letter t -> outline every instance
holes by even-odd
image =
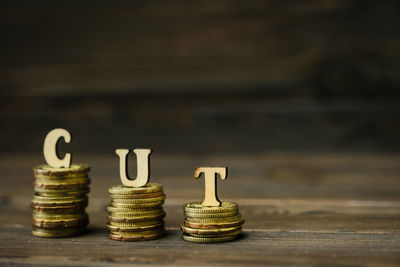
[[[202,201],[202,206],[214,206],[218,207],[222,203],[218,200],[217,193],[217,184],[216,177],[218,173],[220,175],[222,180],[225,180],[227,175],[227,168],[225,167],[200,167],[195,169],[194,176],[196,179],[200,177],[202,172],[203,174],[204,172],[205,184],[205,197],[203,203]]]

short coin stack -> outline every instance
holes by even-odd
[[[123,241],[138,241],[156,239],[164,236],[165,232],[164,221],[165,213],[162,206],[165,199],[165,195],[161,184],[155,183],[149,183],[142,187],[128,187],[123,185],[119,185],[109,188],[109,192],[112,199],[111,203],[107,208],[109,213],[107,217],[108,221],[107,227],[109,231],[109,238],[114,240]]]
[[[88,178],[89,166],[85,164],[73,164],[68,168],[54,168],[47,165],[42,165],[36,166],[33,170],[35,178],[34,183],[34,187],[35,193],[31,201],[31,205],[33,216],[33,229],[32,234],[39,237],[62,237],[73,236],[81,234],[85,231],[89,221],[85,209],[88,205],[88,201],[87,194],[89,190],[90,179]]]
[[[234,240],[242,231],[241,225],[245,222],[239,213],[238,206],[236,203],[230,202],[222,202],[219,207],[203,207],[200,202],[196,202],[192,203],[189,203],[184,206],[185,222],[180,226],[183,233],[183,239],[187,241],[207,243],[222,242]]]

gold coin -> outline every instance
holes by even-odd
[[[113,231],[109,231],[109,233],[119,235],[125,237],[138,237],[142,236],[158,234],[164,232],[165,230],[164,228],[160,228],[160,229],[153,230],[149,230],[137,232],[127,232]]]
[[[35,190],[36,188],[51,189],[57,190],[62,189],[76,189],[84,187],[87,187],[90,183],[91,182],[90,179],[86,179],[88,180],[77,181],[74,183],[43,183],[36,181],[33,183]]]
[[[59,201],[57,200],[64,201],[68,201],[77,199],[80,199],[75,196],[69,195],[71,196],[52,196],[54,197],[43,196],[35,193],[33,196],[33,199],[40,201]],[[87,198],[87,196],[83,196],[80,198]]]
[[[244,222],[244,220],[242,219],[240,220],[239,220],[231,222],[213,223],[198,223],[192,222],[185,220],[184,222],[185,226],[198,229],[213,229],[228,228],[232,227],[241,226]]]
[[[111,215],[107,215],[108,220],[113,222],[122,223],[128,223],[126,224],[132,223],[143,222],[160,220],[164,218],[165,216],[165,212],[163,212],[163,213],[155,215],[142,216],[128,217],[124,217]]]
[[[242,233],[242,229],[241,228],[235,232],[233,232],[222,234],[190,234],[191,236],[198,237],[215,237],[232,236],[236,236]]]
[[[50,187],[52,188],[46,187],[39,187],[34,184],[34,188],[35,192],[40,193],[38,194],[44,193],[57,194],[62,193],[66,193],[79,191],[83,191],[88,189],[88,184],[76,184],[68,187],[62,186],[58,188],[56,187]]]
[[[185,212],[185,216],[187,217],[196,218],[215,218],[230,217],[238,215],[238,211],[233,211],[233,212],[215,213],[207,214],[209,213],[197,213]]]
[[[82,198],[69,198],[65,199],[59,198],[51,198],[39,196],[33,196],[33,199],[31,200],[31,204],[35,206],[50,207],[71,206],[76,206],[80,205],[81,206],[86,205],[86,207],[88,203],[88,199],[86,196]]]
[[[86,228],[72,228],[68,229],[59,230],[39,229],[33,229],[32,233],[34,236],[41,237],[65,237],[74,236],[82,234],[86,231]]]
[[[162,200],[163,201],[144,203],[137,203],[131,204],[121,203],[117,203],[113,201],[111,204],[111,206],[117,208],[132,209],[136,209],[140,208],[142,209],[151,208],[155,208],[160,206],[164,204],[164,201]]]
[[[39,184],[47,184],[51,185],[60,184],[73,184],[82,183],[86,183],[91,180],[90,179],[88,176],[83,176],[85,177],[71,178],[66,178],[60,177],[56,179],[50,179],[40,178],[36,178],[34,181]]]
[[[89,188],[85,188],[83,189],[71,191],[70,190],[66,191],[53,191],[55,190],[48,192],[50,191],[36,191],[37,195],[47,197],[60,197],[79,196],[84,196],[91,191],[90,190]]]
[[[31,203],[31,207],[37,209],[47,209],[52,210],[52,208],[62,208],[83,207],[87,207],[88,203],[89,202],[85,199],[80,198],[80,200],[78,201],[67,201],[61,202],[63,201],[58,202],[54,201],[49,202],[45,202],[39,201],[41,202],[36,201],[36,203],[32,198]]]
[[[38,229],[57,229],[74,228],[85,227],[87,226],[89,222],[88,218],[80,218],[82,219],[68,220],[48,221],[43,220],[39,220],[33,219],[32,222],[33,228]]]
[[[59,175],[61,176],[52,176],[40,175],[34,174],[34,177],[36,181],[56,182],[61,181],[65,181],[79,179],[88,179],[89,177],[88,173],[84,173],[82,174],[78,173],[76,174],[69,174],[65,176]]]
[[[164,211],[157,211],[157,213],[126,213],[110,212],[109,215],[113,217],[126,218],[132,218],[130,219],[136,218],[140,218],[154,216],[152,217],[161,216],[164,214]]]
[[[45,164],[42,164],[37,166],[33,168],[34,175],[36,176],[43,177],[62,177],[66,178],[84,176],[90,171],[90,167],[86,164],[73,164],[68,168],[55,168]]]
[[[88,205],[71,206],[47,207],[37,206],[31,205],[32,210],[33,210],[36,212],[56,213],[59,214],[70,213],[83,212],[87,206]]]
[[[153,183],[151,182],[142,187],[129,187],[122,185],[112,186],[114,187],[109,188],[109,193],[111,194],[124,195],[131,195],[148,193],[152,193],[162,191],[162,185],[157,183]]]
[[[82,217],[83,216],[87,216],[87,213],[83,212],[67,214],[57,214],[59,213],[53,214],[45,212],[41,212],[33,211],[32,214],[34,219],[41,220],[50,220],[48,221],[55,220],[64,220],[77,219]]]
[[[73,215],[54,215],[38,216],[33,215],[33,216],[32,220],[39,224],[41,223],[45,224],[47,223],[51,224],[52,223],[56,223],[73,222],[79,220],[84,220],[88,219],[88,214],[84,212],[85,213],[81,213]]]
[[[115,203],[132,204],[136,204],[151,203],[163,201],[165,200],[165,195],[163,195],[161,196],[152,198],[148,198],[138,199],[139,198],[133,199],[124,199],[112,198],[112,201]]]
[[[145,208],[141,209],[121,208],[111,207],[113,206],[108,206],[107,209],[110,213],[124,213],[142,215],[149,215],[156,214],[163,211],[164,210],[160,207],[149,209]]]
[[[164,193],[161,189],[161,191],[150,193],[132,194],[124,194],[126,195],[119,194],[110,194],[110,197],[113,199],[126,199],[124,200],[131,199],[144,199],[153,198],[161,196],[163,196],[165,197]]]
[[[198,243],[214,243],[231,241],[235,239],[236,239],[237,236],[233,236],[215,237],[198,237],[187,235],[183,234],[185,235],[182,235],[183,239],[186,241]]]
[[[66,176],[55,176],[37,175],[35,173],[34,177],[36,181],[41,182],[55,183],[60,182],[72,182],[75,180],[84,179],[88,179],[89,177],[88,173],[84,173],[86,174],[70,174]]]
[[[128,237],[122,236],[118,234],[110,233],[109,233],[108,237],[113,240],[122,241],[144,241],[156,239],[160,238],[164,236],[166,232],[164,231],[156,234],[140,236]]]
[[[131,227],[133,226],[128,227],[116,226],[109,224],[106,225],[110,232],[141,232],[155,230],[160,229],[164,227],[164,222],[160,222],[162,223],[155,224],[153,225],[143,226]]]
[[[219,207],[210,207],[202,206],[201,202],[195,202],[184,205],[184,210],[185,212],[194,213],[210,213],[208,214],[217,213],[238,212],[238,206],[236,203],[223,201]]]
[[[68,218],[70,219],[59,218],[48,220],[50,219],[46,219],[34,217],[32,219],[32,223],[37,226],[47,226],[64,224],[67,225],[79,224],[79,223],[88,221],[88,214],[84,213],[74,218]]]
[[[122,207],[114,207],[114,204],[116,203],[110,202],[112,203],[108,206],[117,210],[117,209],[120,210],[116,212],[120,212],[137,213],[152,211],[156,210],[160,210],[162,209],[161,205],[159,205],[151,207],[144,207],[134,206],[136,207],[131,206],[130,208]]]
[[[189,234],[193,236],[215,236],[228,235],[237,234],[238,231],[241,231],[241,226],[235,227],[226,228],[214,229],[197,229],[188,227],[184,225],[181,225],[181,228],[182,232]]]
[[[186,220],[190,222],[197,223],[211,224],[216,223],[225,223],[237,221],[242,219],[242,217],[240,214],[235,216],[230,217],[212,218],[200,218],[186,217]]]
[[[126,223],[116,222],[109,220],[109,224],[113,226],[120,227],[141,227],[155,225],[160,223],[164,223],[164,220],[162,219],[158,220],[148,221],[141,222],[131,223]]]
[[[162,216],[162,215],[166,213],[163,211],[158,211],[155,213],[121,213],[113,212],[109,214],[110,216],[115,217],[124,218],[128,219],[128,218],[132,219],[135,218],[139,218],[154,217]]]

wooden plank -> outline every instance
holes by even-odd
[[[319,200],[281,199],[234,199],[240,206],[240,211],[246,221],[244,228],[249,231],[290,232],[318,232],[341,233],[345,232],[354,233],[379,233],[392,234],[397,233],[400,228],[400,201],[334,200],[325,199]],[[7,227],[31,229],[31,212],[29,204],[30,197],[8,198],[7,202],[3,200],[0,206],[4,215],[0,219],[0,224]],[[177,199],[168,197],[164,206],[167,213],[166,224],[169,229],[177,230],[184,220],[183,210],[183,204],[201,199]],[[105,228],[106,220],[106,207],[110,201],[109,197],[99,199],[90,197],[90,204],[88,211],[90,215],[91,227],[96,228]],[[5,215],[12,212],[12,216]]]
[[[399,155],[393,154],[317,153],[302,153],[298,152],[286,153],[273,152],[254,156],[204,155],[169,155],[154,153],[151,157],[151,180],[162,183],[169,199],[203,199],[203,184],[193,179],[193,173],[195,166],[221,164],[229,167],[229,176],[227,180],[219,182],[219,195],[223,198],[234,200],[242,198],[261,199],[265,198],[314,199],[374,200],[400,200]],[[0,156],[0,166],[3,171],[3,181],[12,188],[14,197],[20,196],[29,197],[32,193],[32,183],[33,177],[31,167],[44,162],[40,150],[36,155],[28,154],[12,154]],[[92,178],[91,197],[108,199],[107,188],[114,184],[119,184],[118,169],[118,158],[111,150],[110,155],[73,154],[75,161],[89,163],[93,169],[90,174]],[[0,187],[0,194],[8,196],[9,192],[8,187]],[[130,171],[135,174],[135,166],[132,166]]]
[[[361,5],[354,0],[328,2],[312,1],[239,1],[229,0],[217,3],[210,1],[137,1],[133,2],[63,1],[57,4],[51,1],[3,3],[0,15],[3,42],[0,43],[1,59],[0,86],[4,89],[1,94],[16,95],[79,95],[84,88],[86,94],[141,92],[223,91],[265,90],[285,95],[350,96],[398,96],[398,31],[396,11],[400,8],[397,1],[364,1]]]
[[[396,265],[399,259],[400,241],[399,231],[400,227],[400,202],[381,201],[350,201],[270,200],[242,200],[241,212],[246,219],[244,235],[236,242],[215,245],[193,244],[181,240],[178,228],[183,219],[183,213],[181,204],[184,200],[171,199],[174,205],[166,203],[168,234],[166,238],[154,241],[133,243],[123,243],[107,239],[105,226],[105,199],[91,199],[90,213],[91,221],[88,233],[80,237],[56,239],[44,239],[31,236],[29,200],[25,197],[24,201],[14,201],[1,209],[3,213],[0,223],[0,262],[21,265],[30,263],[39,264],[51,262],[58,265],[92,265],[118,263],[177,264],[187,264],[191,261],[193,265],[211,264],[258,264],[275,263],[315,264],[319,263],[342,264],[367,263]],[[354,213],[350,209],[358,211]]]
[[[333,100],[329,103],[321,103],[308,99],[269,98],[268,94],[253,95],[251,92],[246,94],[196,95],[138,95],[97,97],[93,96],[64,98],[4,98],[4,104],[0,108],[0,123],[8,126],[3,129],[0,144],[1,150],[11,152],[21,151],[35,153],[40,150],[46,133],[51,129],[62,126],[70,131],[76,138],[68,147],[79,153],[97,152],[105,153],[118,147],[124,147],[129,144],[139,147],[151,147],[159,153],[178,154],[224,154],[229,153],[240,154],[265,153],[271,151],[293,150],[308,151],[339,151],[396,152],[400,147],[398,140],[400,129],[398,122],[400,111],[397,98],[361,102],[344,100]],[[21,132],[25,132],[29,127],[29,135],[16,143],[7,142]]]
[[[44,239],[31,236],[31,212],[29,203],[32,193],[31,170],[25,166],[34,166],[40,157],[28,154],[1,156],[0,167],[3,171],[3,182],[6,186],[0,187],[0,264],[11,264],[19,266],[46,264],[61,266],[104,266],[130,263],[152,265],[256,265],[279,264],[314,265],[322,264],[343,265],[362,264],[396,266],[400,260],[400,238],[399,159],[397,154],[357,154],[335,153],[324,154],[308,153],[272,153],[266,155],[243,157],[220,155],[194,157],[154,155],[152,167],[153,179],[163,184],[167,197],[165,205],[168,235],[162,239],[148,242],[126,243],[109,240],[106,236],[106,207],[109,201],[108,187],[118,182],[118,159],[107,156],[79,155],[79,159],[93,161],[91,175],[92,181],[88,212],[91,218],[87,234],[78,237],[55,239]],[[199,162],[206,164],[213,162],[229,163],[233,166],[227,180],[219,183],[220,198],[238,202],[245,221],[243,236],[238,241],[222,244],[193,244],[182,241],[179,226],[183,220],[182,204],[202,199],[204,185],[194,180],[191,167]]]
[[[0,246],[0,261],[4,263],[25,264],[36,264],[51,263],[57,265],[91,265],[119,263],[132,263],[154,265],[164,264],[176,265],[232,264],[236,265],[247,264],[315,264],[321,263],[340,264],[355,264],[366,263],[374,265],[397,265],[399,260],[400,234],[317,233],[301,232],[294,232],[247,231],[239,241],[223,244],[194,244],[183,241],[180,237],[180,232],[176,230],[169,230],[167,236],[161,240],[133,243],[125,243],[108,240],[104,229],[93,229],[87,234],[81,237],[58,239],[42,239],[32,237],[28,229],[13,229],[1,227],[0,232],[2,239]]]

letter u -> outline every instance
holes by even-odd
[[[116,149],[115,153],[119,156],[120,160],[119,168],[120,172],[120,177],[123,185],[131,187],[141,187],[147,184],[149,177],[149,156],[151,152],[151,149],[135,149],[133,150],[136,155],[137,159],[137,176],[135,180],[129,178],[127,167],[127,157],[129,153],[129,149]]]

